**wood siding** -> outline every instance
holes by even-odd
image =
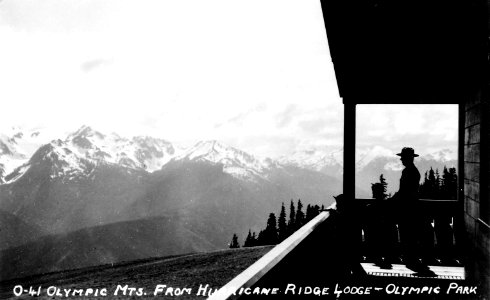
[[[490,114],[488,102],[489,102],[489,96],[485,91],[481,91],[467,101],[464,107],[464,150],[464,216],[465,226],[468,244],[468,256],[473,259],[468,259],[469,265],[469,277],[481,283],[482,295],[490,295],[490,264],[489,260],[490,242],[490,231],[488,225],[490,217],[489,209],[490,205],[489,193],[490,189],[490,172],[489,147],[490,131],[489,122]]]

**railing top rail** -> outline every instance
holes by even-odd
[[[442,200],[438,199],[419,199],[419,201],[433,203],[458,203],[461,201],[457,200],[453,200],[443,199]]]
[[[459,200],[453,200],[445,199],[441,200],[435,199],[419,199],[418,201],[430,203],[459,203]],[[377,199],[373,198],[356,198],[356,200],[361,201],[378,201]],[[382,201],[390,201],[388,200],[379,200]]]
[[[209,297],[208,300],[218,300],[231,299],[239,296],[235,294],[239,289],[249,287],[253,285],[269,271],[308,236],[313,230],[326,220],[330,215],[328,211],[322,211],[320,214],[310,221],[281,243],[277,245],[261,258]]]

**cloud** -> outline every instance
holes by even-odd
[[[23,0],[19,1],[3,1],[0,13],[0,24],[7,25],[17,30],[32,32],[60,32],[79,31],[96,30],[103,18],[110,12],[110,3],[113,0],[101,1],[93,0],[77,1],[75,5],[72,1],[45,0]]]
[[[378,146],[396,153],[403,147],[408,146],[415,148],[416,151],[424,155],[433,152],[448,148],[456,155],[457,151],[458,113],[457,105],[369,105],[369,106],[358,106],[357,135],[357,146],[360,151],[365,151]]]
[[[9,111],[0,118],[0,128],[25,123],[75,130],[80,124],[88,124],[103,130],[134,134],[154,134],[171,141],[191,144],[200,139],[212,138],[227,141],[252,153],[274,156],[304,145],[341,148],[343,127],[342,101],[339,97],[319,3],[315,1],[252,1],[246,4],[227,0],[211,1],[162,1],[147,0],[136,6],[133,1],[117,0],[97,1],[22,0],[1,2],[0,15],[0,36],[3,40],[0,72],[2,111]],[[451,148],[457,141],[457,122],[454,118],[456,110],[450,106],[437,107],[379,106],[358,106],[357,143],[359,148],[372,148],[378,146],[393,152],[408,144],[421,150]]]
[[[380,156],[395,157],[395,153],[398,153],[390,149],[383,146],[377,145],[375,145],[375,146],[367,148],[358,149],[356,152],[356,164],[361,164],[361,166],[364,162],[368,162],[370,161],[374,158]]]
[[[331,125],[331,121],[325,118],[319,118],[317,119],[301,121],[298,125],[305,131],[310,132],[317,132],[322,131],[326,128],[327,128]]]
[[[250,135],[246,137],[232,137],[224,139],[225,142],[249,153],[264,157],[275,158],[293,153],[297,148],[301,140],[294,135],[260,134]]]
[[[112,60],[106,59],[93,59],[95,60],[84,61],[86,62],[82,63],[80,67],[83,72],[89,72],[94,70],[100,67],[105,66],[112,64]]]
[[[258,113],[265,112],[267,108],[267,104],[263,102],[262,102],[246,111],[238,114],[229,119],[225,122],[216,124],[214,128],[219,128],[225,125],[231,125],[242,126],[247,119],[251,117],[253,117],[254,114]]]
[[[276,115],[276,127],[278,128],[282,128],[287,126],[292,122],[294,118],[301,114],[301,112],[297,104],[290,104],[283,111]]]
[[[343,129],[343,125],[342,108],[341,103],[336,105],[330,105],[326,106],[324,105],[305,111],[302,115],[298,116],[299,121],[297,122],[298,126],[303,132],[304,134],[320,136],[325,135],[329,136],[334,135],[338,137],[338,138],[342,138]]]

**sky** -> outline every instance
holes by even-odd
[[[343,108],[338,92],[319,1],[306,0],[177,0],[172,1],[146,0],[135,1],[123,0],[2,0],[0,4],[0,60],[1,104],[0,133],[13,126],[46,128],[64,133],[74,131],[83,125],[88,125],[102,132],[116,132],[121,135],[148,135],[162,138],[183,146],[189,146],[200,140],[216,139],[254,154],[272,157],[290,154],[299,149],[318,148],[328,151],[337,151],[342,148]],[[395,107],[359,107],[358,153],[396,154],[402,145],[414,145],[421,154],[448,148],[456,152],[457,130],[457,109],[453,106]]]

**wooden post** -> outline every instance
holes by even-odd
[[[343,193],[347,210],[344,217],[350,221],[343,223],[346,236],[344,248],[348,267],[353,275],[360,275],[364,272],[360,266],[360,252],[362,240],[360,221],[360,205],[356,202],[355,195],[355,183],[356,159],[355,155],[356,141],[356,104],[352,102],[347,103],[344,98],[344,156]]]
[[[458,177],[458,190],[457,199],[464,203],[464,155],[465,133],[465,104],[458,104],[458,173],[457,171]]]
[[[355,201],[355,165],[356,156],[355,158],[356,136],[356,104],[352,103],[346,103],[344,99],[344,136],[343,163],[344,167],[343,180],[343,192],[344,196],[347,201]]]
[[[456,213],[453,218],[453,231],[455,239],[455,251],[458,256],[462,254],[465,242],[464,239],[464,212],[465,208],[464,203],[465,203],[464,180],[465,175],[464,173],[464,169],[465,129],[465,104],[458,104],[458,173],[458,192],[457,196],[458,202],[458,208]]]

